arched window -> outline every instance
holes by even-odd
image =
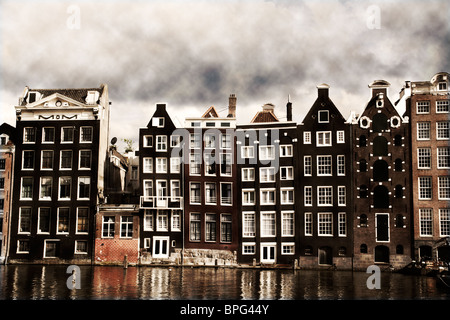
[[[365,135],[361,135],[359,138],[359,147],[365,147],[367,144],[367,140]]]
[[[359,171],[362,172],[366,172],[367,170],[367,161],[365,159],[361,159],[359,162]]]
[[[363,185],[362,184],[359,188],[359,197],[362,198],[366,198],[368,197],[367,186]]]
[[[398,158],[398,159],[395,160],[394,165],[394,170],[397,172],[401,172],[403,169],[403,164],[402,160]]]
[[[389,175],[388,165],[386,161],[382,160],[376,160],[373,166],[373,180],[376,181],[388,181]]]
[[[404,254],[404,250],[402,245],[397,245],[396,248],[396,254]]]
[[[394,145],[397,146],[402,146],[402,136],[400,135],[396,135],[394,138]]]
[[[385,186],[379,185],[374,188],[374,192],[373,201],[374,208],[389,208],[389,192],[387,188]]]
[[[373,132],[382,132],[382,130],[384,130],[388,129],[388,119],[386,115],[382,113],[377,113],[377,114],[373,116],[372,122],[372,126]]]
[[[367,227],[367,221],[368,223],[367,216],[366,214],[365,214],[361,214],[360,217],[360,227]]]
[[[388,154],[388,142],[386,138],[382,136],[378,136],[374,138],[373,143],[373,155],[376,156],[387,156]]]
[[[395,198],[403,198],[403,186],[401,185],[396,185],[395,188]]]
[[[398,228],[403,228],[404,224],[404,222],[403,215],[399,214],[397,214],[395,220],[395,227]]]
[[[360,247],[360,253],[367,253],[368,251],[367,245],[365,244],[361,244]]]

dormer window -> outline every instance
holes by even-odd
[[[152,118],[152,125],[155,127],[161,128],[164,127],[164,118],[161,118],[156,117]]]
[[[99,92],[95,91],[88,91],[87,94],[85,101],[86,99],[86,104],[91,105],[97,104],[96,103],[99,97]]]
[[[441,91],[446,91],[448,87],[446,82],[440,82],[438,85],[438,90]]]
[[[320,110],[318,113],[319,124],[320,123],[328,123],[329,121],[329,111],[327,110]]]
[[[28,103],[32,103],[38,100],[40,97],[39,93],[35,91],[32,91],[28,93]]]

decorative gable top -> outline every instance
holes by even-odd
[[[217,112],[217,111],[214,106],[212,106],[208,108],[206,112],[202,115],[202,118],[218,118],[219,116]]]

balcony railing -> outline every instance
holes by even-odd
[[[183,200],[181,196],[140,196],[140,208],[143,209],[183,209]]]

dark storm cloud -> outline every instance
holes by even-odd
[[[316,98],[316,85],[325,82],[331,86],[330,96],[346,117],[350,110],[362,111],[368,97],[368,84],[377,79],[385,79],[392,84],[391,95],[393,101],[405,80],[427,80],[440,71],[449,71],[449,5],[447,1],[313,1],[134,1],[65,2],[1,1],[1,59],[2,91],[18,98],[25,85],[44,88],[67,87],[92,87],[104,83],[108,83],[116,114],[128,114],[127,130],[143,124],[142,117],[151,116],[155,102],[165,101],[183,119],[182,113],[194,106],[198,107],[197,113],[189,116],[200,116],[206,107],[212,105],[226,107],[229,93],[236,93],[238,97],[238,114],[244,122],[249,120],[263,103],[272,102],[279,106],[277,113],[283,115],[288,94],[294,104],[295,120],[300,121]],[[67,27],[69,4],[80,8],[80,28],[73,30]],[[380,29],[368,28],[367,21],[372,13],[368,9],[372,5],[380,11]],[[128,109],[132,106],[136,110],[134,118]]]

